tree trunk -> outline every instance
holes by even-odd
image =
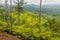
[[[8,22],[8,16],[7,7],[8,9],[7,4],[8,0],[5,0],[5,21]]]
[[[41,31],[40,26],[41,28],[40,22],[41,24],[41,20],[42,14],[41,16],[42,12],[42,0],[40,0],[40,9],[39,18],[39,22],[38,20],[39,24],[39,34]],[[40,37],[40,39],[41,39],[41,38]]]
[[[20,8],[19,10],[20,6],[20,3],[19,5],[20,1],[18,0],[17,3],[18,1],[17,7],[18,5],[18,25],[20,25]]]
[[[10,21],[11,25],[10,24],[11,30],[11,34],[12,32],[12,26],[13,22],[12,15],[12,0],[10,0],[10,15],[11,13],[10,17]]]

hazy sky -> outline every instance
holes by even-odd
[[[60,4],[60,0],[42,0],[43,4]]]
[[[42,0],[42,4],[60,4],[60,0]],[[27,3],[39,4],[40,2],[40,0],[24,0],[29,2]]]
[[[42,0],[42,4],[60,4],[60,0]],[[40,2],[40,0],[25,0],[25,2],[27,2],[29,4],[39,4]],[[3,1],[5,0],[1,0]]]
[[[40,4],[40,0],[26,0],[25,1],[29,3],[27,4]]]

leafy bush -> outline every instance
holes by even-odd
[[[20,15],[20,25],[16,25],[18,24],[18,15],[14,12],[12,13],[13,17],[12,15],[13,23],[11,28],[11,26],[10,19],[9,22],[5,22],[0,20],[0,30],[2,30],[8,32],[16,36],[21,37],[26,40],[60,40],[60,28],[59,30],[60,26],[60,22],[59,24],[60,20],[59,22],[60,19],[59,18],[55,18],[51,16],[51,19],[49,14],[49,16],[45,15],[41,17],[40,24],[38,21],[40,20],[37,18],[41,16],[38,16],[38,14],[34,14],[30,12],[22,13]],[[12,33],[11,32],[12,29]],[[47,17],[44,17],[45,16]]]
[[[7,23],[0,20],[0,30],[4,31],[4,29],[5,31],[7,27]]]

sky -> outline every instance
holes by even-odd
[[[42,4],[60,4],[60,0],[42,0]],[[39,4],[40,2],[40,0],[24,0],[26,1],[31,4],[31,3],[35,4]]]
[[[60,4],[60,0],[42,0],[42,4]],[[40,4],[40,0],[25,0],[25,2],[27,2],[27,4]],[[3,1],[5,0],[2,0],[2,3],[4,3]],[[8,1],[10,1],[8,0]],[[9,3],[9,2],[8,3]]]
[[[24,0],[29,4],[40,4],[40,0]]]
[[[41,4],[60,4],[60,0],[42,0],[43,3]]]

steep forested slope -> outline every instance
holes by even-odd
[[[14,12],[13,10],[12,15],[13,23],[12,21],[13,25],[12,23],[12,28],[11,25],[10,20],[11,22],[10,18],[10,14],[8,17],[8,21],[6,22],[5,20],[7,19],[4,19],[5,16],[2,15],[5,15],[0,13],[0,15],[1,15],[4,17],[0,17],[0,30],[3,31],[10,33],[13,35],[18,36],[16,37],[23,38],[25,40],[60,40],[60,21],[59,17],[55,17],[50,15],[43,14],[42,16],[38,16],[39,14],[40,13],[36,14],[35,14],[31,12],[26,11],[21,13],[20,14],[20,25],[18,25],[18,15],[15,10]],[[39,19],[37,18],[41,17],[40,23],[39,24]],[[12,31],[12,32],[11,33],[11,31]]]

